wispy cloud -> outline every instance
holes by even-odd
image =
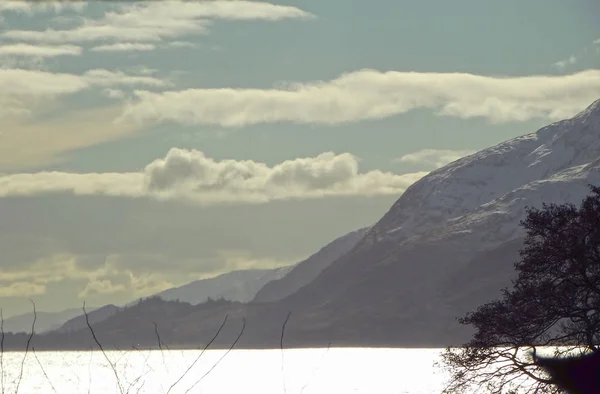
[[[555,63],[554,62],[554,66],[562,70],[563,69],[568,65],[572,65],[576,63],[577,61],[577,57],[573,55],[572,54],[569,58],[565,59],[562,60]]]
[[[71,45],[58,45],[54,46],[48,45],[35,45],[20,43],[21,44],[4,45],[0,45],[0,56],[6,55],[19,56],[48,57],[53,57],[67,55],[80,55],[82,52],[82,47]]]
[[[433,149],[424,149],[404,155],[394,160],[401,163],[407,163],[424,165],[429,168],[438,168],[466,156],[467,156],[476,152],[473,150],[455,150]]]
[[[146,91],[135,91],[137,99],[132,101],[123,116],[141,122],[156,122],[173,121],[185,124],[219,125],[225,127],[239,127],[248,125],[286,121],[299,123],[334,124],[384,118],[421,108],[436,110],[439,115],[463,118],[485,118],[494,123],[524,121],[536,118],[556,120],[572,116],[600,96],[600,70],[590,70],[569,75],[554,76],[494,77],[460,73],[384,72],[373,70],[362,70],[342,75],[331,81],[290,84],[288,88],[268,89],[190,89],[157,93]]]
[[[26,30],[12,30],[1,34],[5,38],[51,43],[60,43],[108,40],[119,42],[149,41],[155,42],[190,34],[202,34],[207,32],[213,20],[261,20],[274,21],[286,19],[303,19],[312,18],[311,14],[296,7],[276,5],[264,2],[244,1],[163,1],[134,3],[123,6],[117,11],[108,12],[102,17],[98,19],[84,19],[79,26],[68,30],[59,30],[49,29],[44,31]]]
[[[100,52],[116,52],[139,51],[152,51],[157,47],[153,44],[143,43],[116,43],[112,44],[102,45],[91,48],[91,51]]]
[[[25,120],[18,118],[6,117],[0,120],[0,171],[13,171],[45,165],[55,162],[60,159],[65,152],[83,148],[93,145],[122,138],[140,130],[136,125],[123,122],[115,124],[114,120],[120,112],[120,105],[112,107],[99,107],[68,112],[59,117],[37,121],[30,119]]]
[[[28,116],[40,105],[58,97],[75,93],[94,87],[123,86],[138,86],[142,85],[159,87],[168,85],[167,81],[149,76],[130,75],[121,71],[116,71],[101,69],[90,70],[81,75],[49,72],[36,70],[12,69],[0,68],[0,118],[8,116]]]
[[[194,43],[185,41],[173,41],[168,43],[168,46],[176,48],[183,48],[185,47],[192,48],[196,46]]]
[[[0,176],[0,196],[27,196],[51,193],[71,193],[77,195],[103,195],[129,197],[146,197],[162,200],[172,200],[207,205],[229,203],[261,203],[276,200],[324,198],[328,196],[377,195],[399,195],[409,186],[428,173],[422,172],[400,175],[376,170],[364,173],[359,172],[358,159],[349,153],[337,154],[330,152],[321,154],[315,157],[302,158],[285,161],[272,167],[262,163],[249,160],[229,160],[217,161],[205,156],[201,151],[172,148],[165,157],[148,164],[142,172],[122,173],[84,173],[46,172]]]
[[[0,14],[4,12],[14,12],[28,14],[30,15],[37,12],[52,12],[59,13],[68,10],[79,12],[83,11],[87,5],[87,2],[83,1],[26,1],[11,0],[0,2]]]

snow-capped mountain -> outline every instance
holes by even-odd
[[[354,247],[323,269],[314,280],[278,301],[227,305],[204,305],[177,316],[169,309],[151,318],[170,322],[164,334],[174,340],[181,336],[180,327],[188,328],[196,338],[210,339],[221,324],[225,315],[240,316],[227,335],[220,335],[214,344],[228,349],[243,315],[249,325],[236,347],[281,347],[282,324],[285,320],[285,346],[326,347],[330,343],[335,346],[438,347],[461,344],[469,339],[472,330],[457,323],[456,318],[499,296],[502,288],[509,285],[524,237],[519,223],[525,216],[525,206],[540,207],[542,203],[579,203],[590,192],[588,184],[600,185],[600,100],[571,119],[554,123],[534,133],[513,139],[456,161],[431,173],[410,187]],[[141,315],[124,316],[108,319],[106,325],[118,343],[126,343],[128,339],[121,328],[123,324],[142,329]],[[153,327],[146,325],[147,337],[154,339]]]
[[[467,339],[465,328],[458,325],[455,319],[473,308],[498,296],[501,288],[509,285],[524,233],[519,224],[525,217],[526,207],[541,207],[542,203],[579,203],[590,192],[589,184],[600,185],[600,99],[572,118],[554,123],[531,134],[516,138],[455,161],[431,173],[408,188],[392,207],[352,250],[329,266],[310,284],[284,300],[284,308],[303,310],[304,326],[290,329],[290,336],[343,338],[350,343],[363,343],[368,333],[378,333],[368,341],[390,345],[442,345]]]
[[[392,239],[399,242],[422,234],[442,224],[449,225],[452,232],[467,231],[470,225],[488,220],[483,216],[511,215],[515,217],[522,217],[524,205],[538,205],[542,200],[548,202],[579,202],[588,191],[587,183],[595,180],[600,156],[600,99],[573,118],[557,122],[545,127],[534,133],[513,139],[463,158],[438,169],[411,186],[406,191],[364,239],[364,244],[372,244],[385,239]],[[571,190],[571,182],[582,187]],[[497,240],[502,241],[506,234]]]

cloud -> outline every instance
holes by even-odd
[[[38,106],[62,96],[72,94],[95,87],[148,85],[149,86],[167,86],[169,82],[149,76],[130,75],[120,71],[114,71],[102,69],[90,70],[81,75],[62,73],[57,73],[35,70],[0,68],[0,119],[4,117],[27,116],[31,115]]]
[[[52,12],[59,13],[68,10],[78,12],[82,12],[87,5],[87,2],[83,1],[4,1],[0,3],[0,14],[7,12],[11,12],[22,13],[30,15],[41,12]]]
[[[0,288],[0,297],[29,297],[46,293],[46,287],[43,285],[33,283],[25,282],[12,282],[3,284]]]
[[[12,269],[0,268],[0,297],[28,297],[45,294],[50,285],[58,283],[76,283],[77,297],[83,300],[93,297],[110,295],[118,293],[126,297],[133,298],[150,295],[172,286],[165,272],[147,273],[143,266],[136,270],[121,262],[128,257],[117,254],[111,254],[103,256],[83,255],[76,255],[69,253],[57,253],[47,257],[39,259],[32,263],[17,267]],[[167,257],[162,255],[163,264]],[[141,256],[136,256],[139,263]],[[181,279],[181,275],[173,275]]]
[[[182,48],[186,47],[191,48],[196,47],[196,45],[194,43],[185,41],[171,41],[173,42],[169,42],[168,45],[169,47]]]
[[[135,92],[137,99],[131,102],[123,116],[141,123],[172,121],[190,125],[201,124],[228,127],[239,127],[256,124],[288,121],[297,123],[330,125],[384,118],[423,108],[436,110],[439,115],[463,118],[484,118],[493,123],[524,121],[539,118],[557,120],[572,116],[583,109],[600,96],[600,70],[589,70],[570,75],[554,76],[494,77],[460,73],[384,72],[373,70],[362,70],[346,74],[329,81],[290,84],[287,88],[267,89],[190,89],[157,93],[139,90]]]
[[[212,20],[220,19],[229,20],[262,20],[273,21],[287,19],[304,19],[312,17],[312,15],[295,7],[276,5],[262,2],[244,1],[160,1],[128,4],[117,11],[107,12],[101,19],[84,19],[78,27],[68,30],[58,30],[48,29],[44,31],[22,30],[13,30],[3,33],[2,37],[29,41],[61,43],[107,40],[119,41],[151,41],[155,42],[190,34],[203,34],[207,32]]]
[[[555,63],[554,62],[554,66],[562,70],[563,69],[568,65],[572,65],[576,63],[577,61],[577,57],[573,55],[572,54],[569,58],[565,59],[562,60]]]
[[[78,295],[78,297],[84,299],[92,295],[101,295],[112,294],[126,291],[127,290],[123,284],[113,284],[111,280],[104,279],[106,280],[94,280],[89,282],[86,286]]]
[[[53,57],[67,55],[80,55],[82,51],[81,47],[70,45],[60,45],[56,46],[44,45],[33,45],[20,43],[22,44],[0,45],[0,56],[7,55],[19,56],[48,57]]]
[[[217,260],[221,261],[220,266],[221,270],[217,272],[213,272],[211,276],[217,276],[229,272],[239,270],[245,270],[250,267],[253,269],[272,269],[292,265],[304,260],[309,256],[299,256],[295,258],[289,258],[284,260],[271,257],[262,257],[254,256],[247,251],[241,250],[221,250],[217,252]],[[204,277],[208,276],[204,273]]]
[[[122,90],[116,89],[105,89],[101,92],[107,97],[113,99],[118,99],[120,100],[125,98],[125,94]]]
[[[153,44],[137,43],[116,43],[114,44],[102,45],[91,48],[91,51],[100,52],[116,52],[139,51],[152,51],[157,47]]]
[[[466,156],[467,156],[476,152],[473,150],[454,150],[432,149],[425,149],[404,155],[399,158],[394,160],[401,163],[422,164],[428,167],[438,168]]]
[[[249,160],[230,160],[216,161],[199,151],[172,148],[165,157],[148,164],[142,172],[120,173],[82,173],[48,172],[12,174],[0,177],[0,197],[27,196],[51,193],[71,193],[75,195],[100,195],[130,197],[146,197],[161,200],[171,200],[204,205],[231,203],[243,204],[252,203],[262,203],[278,200],[323,198],[329,196],[356,196],[399,195],[409,186],[428,173],[422,172],[400,175],[376,170],[359,174],[357,158],[348,153],[336,154],[329,152],[310,158],[301,158],[285,161],[272,167],[262,163]]]
[[[61,158],[61,154],[73,150],[122,138],[138,131],[139,127],[135,124],[123,122],[114,123],[114,120],[121,112],[120,106],[104,107],[74,111],[53,119],[45,119],[41,121],[23,121],[19,119],[4,118],[0,120],[0,172],[8,170],[13,171],[26,168],[37,167],[55,162]]]

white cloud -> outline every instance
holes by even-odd
[[[105,89],[102,91],[105,96],[112,99],[118,99],[120,100],[125,98],[125,94],[122,90],[116,89]]]
[[[455,150],[433,149],[425,149],[404,155],[394,161],[403,163],[420,164],[425,165],[429,167],[438,168],[468,155],[475,153],[475,150]]]
[[[183,48],[185,47],[192,48],[196,46],[194,43],[185,41],[173,41],[168,43],[168,46],[178,48]]]
[[[381,72],[374,70],[362,70],[346,74],[329,81],[290,84],[287,88],[267,89],[190,89],[157,93],[136,90],[137,99],[130,104],[123,116],[142,122],[176,121],[185,124],[202,124],[238,127],[255,124],[287,121],[301,123],[334,124],[384,118],[421,108],[437,110],[438,114],[466,119],[480,117],[493,122],[525,121],[536,118],[558,120],[572,116],[583,109],[600,96],[600,70],[590,70],[568,75],[555,76],[493,77],[459,73]]]
[[[10,1],[4,1],[0,2],[0,14],[4,12],[13,12],[29,14],[30,15],[37,12],[48,12],[50,11],[58,13],[68,10],[80,12],[87,6],[87,2],[83,1],[21,1],[14,0]]]
[[[26,116],[31,114],[35,108],[43,102],[47,102],[58,97],[75,93],[94,87],[147,85],[152,86],[165,86],[168,82],[149,76],[136,76],[127,74],[121,71],[115,71],[100,69],[87,71],[82,75],[49,72],[36,70],[14,69],[0,68],[0,118],[8,116]]]
[[[562,60],[555,63],[554,62],[554,66],[562,70],[563,69],[568,65],[572,65],[576,63],[577,61],[577,57],[573,55],[572,54],[569,58],[565,59]]]
[[[153,44],[139,43],[116,43],[112,44],[102,45],[91,48],[91,51],[100,52],[116,52],[139,51],[152,51],[157,47]]]
[[[116,12],[107,12],[101,19],[85,19],[80,26],[69,30],[56,30],[50,29],[43,31],[21,30],[14,30],[3,33],[4,38],[8,38],[32,41],[61,43],[103,40],[124,41],[160,41],[166,38],[172,38],[190,34],[199,34],[206,33],[211,21],[216,19],[235,20],[265,20],[272,21],[286,19],[306,19],[312,15],[295,7],[277,5],[261,2],[243,1],[157,1],[128,4]]]
[[[102,195],[132,197],[148,197],[160,200],[173,200],[199,204],[244,203],[262,203],[274,200],[321,198],[328,196],[350,196],[399,195],[409,186],[428,173],[422,172],[400,175],[376,170],[359,174],[357,158],[348,153],[336,154],[329,152],[310,158],[302,158],[285,161],[272,167],[262,163],[249,160],[229,160],[217,161],[207,157],[201,151],[172,148],[164,158],[156,160],[146,166],[143,172],[123,173],[88,173],[82,174],[58,172],[46,172],[0,176],[0,197],[17,196],[28,196],[49,193],[72,193],[76,195]]]
[[[123,85],[128,86],[143,85],[159,87],[170,85],[168,81],[162,80],[154,77],[146,76],[136,76],[127,74],[121,71],[114,71],[103,69],[96,69],[87,71],[83,74],[83,78],[92,86],[108,86]]]
[[[82,51],[81,47],[70,45],[60,45],[56,46],[44,45],[35,45],[19,43],[21,44],[4,45],[0,45],[0,56],[6,55],[21,56],[46,57],[53,57],[65,55],[80,55]]]

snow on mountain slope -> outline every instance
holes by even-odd
[[[230,301],[248,302],[252,300],[260,289],[268,282],[279,279],[286,275],[294,266],[281,267],[281,268],[262,270],[241,270],[228,273],[212,278],[194,281],[180,287],[168,289],[155,295],[167,301],[173,300],[177,300],[190,303],[194,305],[205,302],[209,297],[213,299],[223,298]]]
[[[589,172],[594,173],[594,167],[584,167],[600,157],[600,99],[573,118],[557,122],[543,128],[534,133],[513,139],[458,160],[434,171],[411,186],[407,190],[361,242],[361,246],[368,246],[389,238],[397,242],[420,235],[453,218],[458,218],[475,211],[493,212],[494,200],[507,205],[508,193],[528,194],[528,198],[535,198],[526,190],[550,187],[562,184],[570,178],[579,179]],[[575,198],[582,198],[584,194],[574,193]]]
[[[464,328],[456,324],[455,319],[494,296],[501,287],[509,286],[523,231],[519,223],[525,216],[527,207],[541,207],[542,203],[572,203],[578,205],[590,191],[588,184],[600,185],[600,99],[572,119],[554,123],[534,133],[513,139],[456,161],[429,174],[411,186],[358,244],[355,248],[327,267],[313,282],[282,301],[284,309],[302,311],[303,327],[290,330],[290,335],[317,337],[344,338],[350,341],[361,341],[366,332],[377,333],[372,339],[383,344],[421,345],[466,339]],[[474,267],[478,267],[477,273],[467,275]],[[456,280],[468,276],[470,281],[466,282]]]

